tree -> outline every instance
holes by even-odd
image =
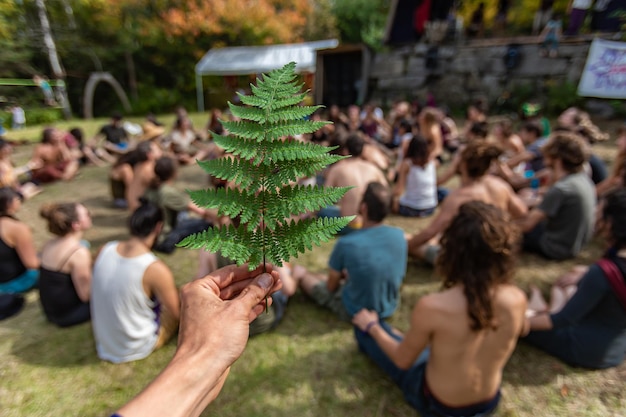
[[[213,41],[212,46],[275,44],[301,41],[304,32],[307,16],[311,11],[311,6],[308,0],[257,0],[253,1],[239,0],[214,0],[209,2],[201,0],[186,0],[179,2],[179,7],[173,7],[162,14],[166,32],[171,36],[190,40],[208,36]]]
[[[48,19],[44,0],[36,0],[36,4],[40,20],[44,44],[48,54],[48,56],[52,70],[55,76],[60,83],[57,84],[57,88],[61,102],[65,118],[67,119],[71,118],[71,110],[65,87],[65,72],[62,66],[56,49],[56,45],[52,33]]]
[[[364,43],[374,49],[381,49],[387,17],[390,9],[390,0],[332,0],[332,9],[336,19],[341,38],[344,43]]]

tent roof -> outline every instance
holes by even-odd
[[[296,62],[296,72],[315,72],[316,58],[316,51],[320,49],[331,49],[337,47],[339,42],[335,39],[320,41],[296,44],[287,44],[259,46],[228,47],[209,50],[197,64],[195,68],[196,75],[238,75],[253,74],[270,71],[281,67],[290,62]]]

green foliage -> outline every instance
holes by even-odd
[[[380,49],[382,45],[382,41],[387,17],[390,9],[390,1],[386,0],[333,0],[332,11],[335,16],[342,42],[347,43],[364,43],[374,49]]]
[[[226,257],[240,264],[249,263],[251,268],[265,261],[278,265],[328,240],[351,221],[353,217],[321,219],[315,218],[297,219],[293,218],[333,204],[348,191],[348,187],[336,188],[294,185],[300,178],[312,176],[320,170],[345,157],[328,154],[333,148],[296,141],[293,136],[316,131],[328,122],[306,120],[319,106],[299,106],[306,94],[301,92],[302,84],[298,83],[293,62],[258,79],[256,85],[251,85],[252,96],[239,95],[243,106],[229,104],[231,112],[240,120],[222,122],[230,136],[215,135],[215,142],[231,156],[198,163],[206,172],[237,186],[232,189],[190,191],[191,199],[200,207],[217,208],[220,216],[239,217],[240,222],[238,226],[215,227],[184,239],[179,245],[190,248],[203,248],[211,252],[219,251]]]
[[[27,126],[40,124],[45,125],[52,124],[63,119],[62,109],[58,108],[24,108],[25,113],[26,123]],[[11,112],[7,110],[8,111],[0,111],[0,119],[3,126],[8,129],[11,127],[12,116]]]
[[[582,107],[584,104],[585,99],[577,94],[577,85],[571,82],[567,81],[561,83],[550,85],[547,90],[546,114],[551,115],[557,115],[566,109],[573,106]]]

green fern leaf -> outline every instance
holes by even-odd
[[[184,239],[179,245],[184,247],[218,251],[239,264],[250,263],[250,269],[263,262],[270,262],[280,266],[286,260],[328,240],[351,221],[352,217],[329,219],[309,218],[297,221],[293,218],[335,203],[350,189],[292,185],[301,178],[312,176],[327,166],[345,157],[329,154],[333,148],[286,139],[318,130],[329,122],[307,120],[320,106],[298,106],[306,96],[295,72],[295,62],[271,71],[251,86],[252,95],[239,95],[243,106],[229,104],[232,113],[239,121],[221,121],[229,135],[214,135],[215,143],[232,156],[198,163],[204,171],[233,185],[236,189],[205,190],[189,191],[192,201],[199,206],[218,209],[219,214],[233,218],[239,216],[239,227],[215,227]]]

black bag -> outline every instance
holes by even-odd
[[[25,301],[23,296],[19,294],[0,294],[0,320],[8,318],[18,313],[23,307]]]

